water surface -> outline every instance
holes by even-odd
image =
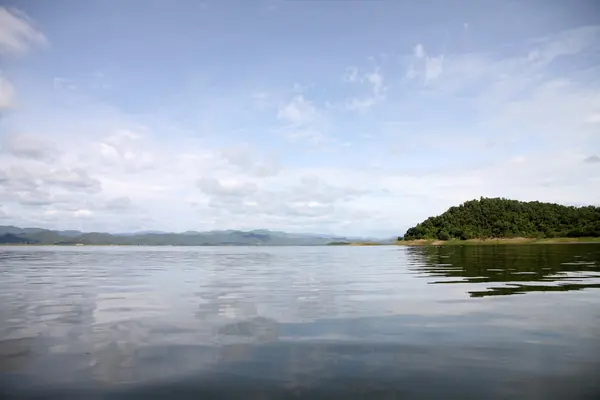
[[[278,398],[282,397],[465,398],[598,398],[600,392],[600,264],[600,245],[551,245],[424,247],[35,247],[0,247],[0,396],[100,398],[198,397]]]

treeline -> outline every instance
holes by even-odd
[[[536,238],[571,237],[600,237],[600,207],[591,206],[579,207],[567,206],[550,203],[536,202],[524,202],[500,198],[482,198],[478,200],[472,200],[451,208],[439,216],[431,217],[409,229],[401,239],[407,240],[428,239],[448,240],[452,239],[499,238],[523,237]]]

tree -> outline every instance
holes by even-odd
[[[431,217],[413,227],[408,229],[404,236],[404,240],[427,239],[437,239],[441,240],[504,237],[600,237],[600,207],[591,206],[581,207],[564,206],[552,203],[532,202],[524,202],[500,198],[482,198],[478,200],[468,201],[458,206],[451,207],[444,213],[438,216]]]

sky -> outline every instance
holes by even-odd
[[[435,1],[277,1],[273,0],[237,1],[130,0],[122,2],[59,0],[51,1],[2,1],[0,8],[0,224],[107,232],[255,229],[386,237],[402,235],[407,228],[450,207],[481,196],[556,202],[569,205],[600,204],[600,4],[596,1],[511,0]]]

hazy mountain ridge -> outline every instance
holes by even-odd
[[[7,244],[61,244],[66,245],[71,244],[100,245],[165,245],[188,246],[215,245],[268,245],[275,246],[298,245],[324,245],[334,241],[351,241],[359,238],[340,237],[331,235],[289,233],[277,231],[271,231],[262,229],[248,231],[232,230],[212,231],[204,232],[188,231],[180,233],[153,231],[114,234],[101,232],[83,232],[71,230],[60,231],[37,228],[21,228],[13,226],[0,226],[0,243]]]

